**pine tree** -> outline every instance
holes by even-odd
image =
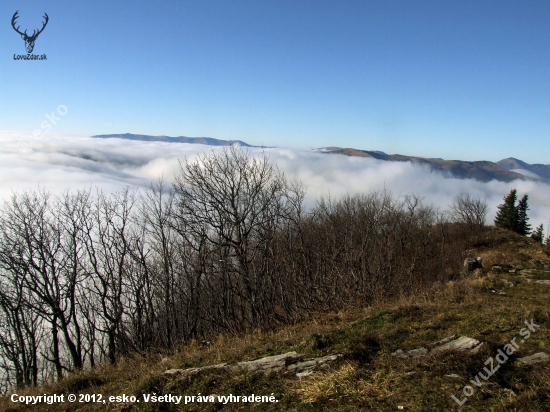
[[[528,203],[528,196],[526,193],[519,202],[517,209],[517,223],[515,231],[520,234],[526,236],[531,232],[531,227],[528,221],[529,219],[527,215],[527,210],[529,210]]]
[[[517,227],[518,219],[518,210],[515,205],[517,198],[517,193],[516,189],[512,189],[508,195],[504,199],[504,203],[498,206],[498,210],[494,222],[495,226],[511,230],[516,231]]]
[[[543,233],[543,224],[540,224],[533,232],[530,237],[539,242],[543,243],[544,238]]]

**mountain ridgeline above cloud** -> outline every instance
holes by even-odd
[[[446,160],[439,158],[427,158],[395,154],[391,155],[380,151],[361,150],[350,148],[333,147],[318,148],[319,152],[329,154],[338,154],[355,157],[371,158],[385,161],[406,162],[429,166],[432,171],[439,172],[450,177],[462,179],[474,179],[481,182],[488,182],[494,180],[504,182],[510,182],[514,180],[522,180],[541,181],[550,184],[550,165],[536,164],[529,164],[518,159],[512,158],[503,159],[495,163],[488,161],[474,161]],[[235,144],[245,147],[263,147],[261,146],[254,146],[239,140],[225,140],[206,137],[190,137],[180,136],[176,137],[144,135],[125,133],[123,134],[107,134],[91,136],[95,138],[116,138],[130,140],[154,142],[181,143],[200,144],[212,146],[227,146]]]
[[[174,143],[183,143],[200,144],[214,146],[228,146],[234,144],[239,144],[240,146],[251,147],[256,147],[239,140],[224,140],[206,137],[192,137],[180,136],[176,137],[164,136],[159,136],[143,135],[126,133],[124,134],[113,134],[95,135],[90,137],[97,138],[117,138],[129,140]]]
[[[474,161],[446,160],[439,158],[427,158],[395,154],[389,155],[380,151],[376,151],[360,150],[351,148],[329,147],[319,149],[324,153],[369,158],[373,158],[386,161],[410,162],[429,166],[431,170],[440,172],[456,178],[465,179],[474,179],[483,182],[487,182],[494,180],[505,182],[509,182],[515,180],[529,180],[542,181],[546,183],[550,183],[550,165],[535,164],[531,165],[520,160],[512,158],[504,159],[496,163],[488,161]]]
[[[505,169],[515,171],[519,173],[525,174],[526,176],[538,178],[544,180],[550,181],[550,164],[546,165],[542,164],[529,164],[515,158],[506,158],[495,163],[499,165]]]

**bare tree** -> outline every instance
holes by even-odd
[[[179,231],[196,253],[209,254],[209,263],[205,266],[218,277],[219,285],[232,294],[225,296],[224,306],[213,310],[228,312],[227,316],[233,319],[234,326],[241,328],[245,326],[259,326],[266,314],[266,306],[270,301],[261,299],[265,291],[269,290],[270,267],[266,264],[270,254],[270,246],[277,230],[290,217],[291,209],[296,209],[297,193],[292,191],[283,173],[270,163],[264,152],[260,158],[255,158],[248,152],[234,145],[220,151],[199,157],[195,162],[187,160],[180,164],[180,172],[175,181],[176,199],[175,214],[180,223]]]
[[[21,277],[16,272],[6,276],[4,272],[0,278],[0,356],[1,362],[0,366],[6,374],[6,380],[11,384],[15,384],[18,388],[30,385],[36,385],[38,381],[39,357],[39,347],[41,339],[41,318],[28,306],[26,292]]]
[[[488,206],[486,201],[479,198],[474,198],[469,193],[456,196],[449,210],[451,220],[457,223],[462,223],[468,225],[470,228],[481,227],[485,226],[486,217],[488,213]]]
[[[107,348],[101,347],[110,363],[116,363],[120,353],[126,353],[130,342],[124,321],[124,317],[129,308],[124,305],[134,303],[133,298],[125,299],[129,279],[133,273],[131,212],[135,201],[135,194],[126,189],[109,197],[103,193],[98,193],[93,206],[93,217],[87,222],[86,233],[86,249],[90,267],[89,270],[92,275],[87,286],[90,293],[94,293],[95,299],[91,301],[96,305],[94,312],[98,314],[99,318],[96,323],[98,331],[106,335],[108,341]]]
[[[65,198],[65,203],[59,200],[52,205],[51,195],[43,191],[14,194],[10,202],[5,204],[2,219],[2,242],[0,258],[3,267],[12,274],[19,277],[26,292],[26,306],[36,314],[49,323],[51,330],[50,348],[51,358],[45,355],[55,366],[57,375],[60,379],[64,369],[83,367],[81,352],[81,339],[76,312],[76,293],[80,279],[79,247],[75,244],[71,245],[69,239],[78,235],[80,222],[73,221],[72,229],[70,219],[77,219],[80,198]],[[63,339],[64,349],[68,352],[70,361],[63,361],[63,351],[60,335]]]

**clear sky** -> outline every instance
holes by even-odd
[[[495,161],[512,156],[531,163],[550,164],[550,1],[465,1],[367,1],[264,1],[22,1],[2,0],[0,8],[0,130],[31,133],[61,104],[69,111],[50,130],[55,133],[81,135],[128,132],[141,134],[199,136],[243,140],[249,143],[301,148],[331,145],[447,159]],[[43,12],[49,13],[49,23],[36,41],[34,54],[47,54],[47,61],[14,61],[14,54],[25,54],[24,42],[11,26],[11,18],[17,9],[19,13],[18,25],[30,32],[41,27]]]

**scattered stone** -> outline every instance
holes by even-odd
[[[546,285],[550,285],[550,280],[535,280],[526,278],[524,281],[526,283],[533,283]]]
[[[483,261],[481,257],[476,257],[478,258],[466,258],[464,262],[464,268],[467,272],[471,272],[475,270],[476,269],[482,269],[483,267]]]
[[[500,291],[496,289],[491,289],[493,288],[489,289],[492,293],[495,293],[499,295],[507,295],[507,293],[505,292]]]
[[[225,362],[220,364],[212,365],[201,367],[196,368],[180,369],[171,369],[164,372],[162,375],[175,377],[176,376],[191,376],[203,371],[215,369],[225,369],[227,365]]]
[[[414,349],[406,351],[399,349],[391,354],[393,356],[398,357],[403,359],[412,358],[416,358],[426,356],[428,353],[428,349],[422,347],[420,348]]]
[[[508,264],[504,264],[498,263],[500,264],[493,264],[491,269],[492,271],[503,272],[507,272],[513,269],[517,269],[516,268],[514,265]]]
[[[445,338],[439,341],[434,342],[429,345],[432,348],[443,345],[447,343],[456,339],[457,339],[457,335],[452,335],[450,336]]]
[[[491,288],[488,288],[487,290],[493,293],[495,293],[499,295],[507,295],[507,293],[505,292],[503,292],[499,290]]]
[[[305,376],[311,374],[316,367],[321,367],[330,362],[337,360],[337,359],[343,355],[337,354],[339,355],[330,355],[322,357],[314,358],[293,364],[287,366],[287,371],[291,373],[296,373],[296,377],[300,375]]]
[[[550,355],[549,355],[544,352],[540,352],[532,355],[521,358],[518,358],[517,361],[521,363],[526,365],[530,365],[536,363],[550,360]]]
[[[315,368],[326,366],[327,363],[334,361],[343,356],[342,354],[338,354],[315,358],[293,352],[289,352],[284,354],[270,356],[250,361],[245,361],[230,365],[224,363],[197,368],[179,369],[171,369],[164,372],[163,375],[168,376],[190,376],[206,370],[219,369],[227,371],[235,371],[239,370],[254,373],[262,373],[267,374],[273,372],[284,372],[293,373],[300,378],[312,374]]]
[[[435,347],[431,352],[438,352],[442,351],[451,350],[474,353],[478,352],[483,344],[477,340],[466,336],[462,336],[444,344],[440,346]]]
[[[404,359],[422,357],[428,355],[428,353],[435,353],[443,351],[450,350],[473,353],[477,353],[484,344],[475,339],[464,336],[458,337],[455,334],[442,340],[430,344],[431,350],[423,347],[405,351],[401,349],[399,349],[391,354],[393,356]]]
[[[227,366],[226,368],[230,370],[241,370],[256,373],[260,373],[279,372],[284,369],[287,363],[296,362],[302,359],[305,356],[300,355],[295,352],[289,352],[284,354],[270,356],[251,361],[240,362],[234,365]]]
[[[530,277],[534,276],[533,272],[537,271],[536,270],[530,269],[525,269],[518,272],[518,274],[519,276],[524,277]]]
[[[507,286],[509,287],[513,287],[516,285],[513,282],[503,278],[498,278],[497,280],[504,283],[506,287]]]

